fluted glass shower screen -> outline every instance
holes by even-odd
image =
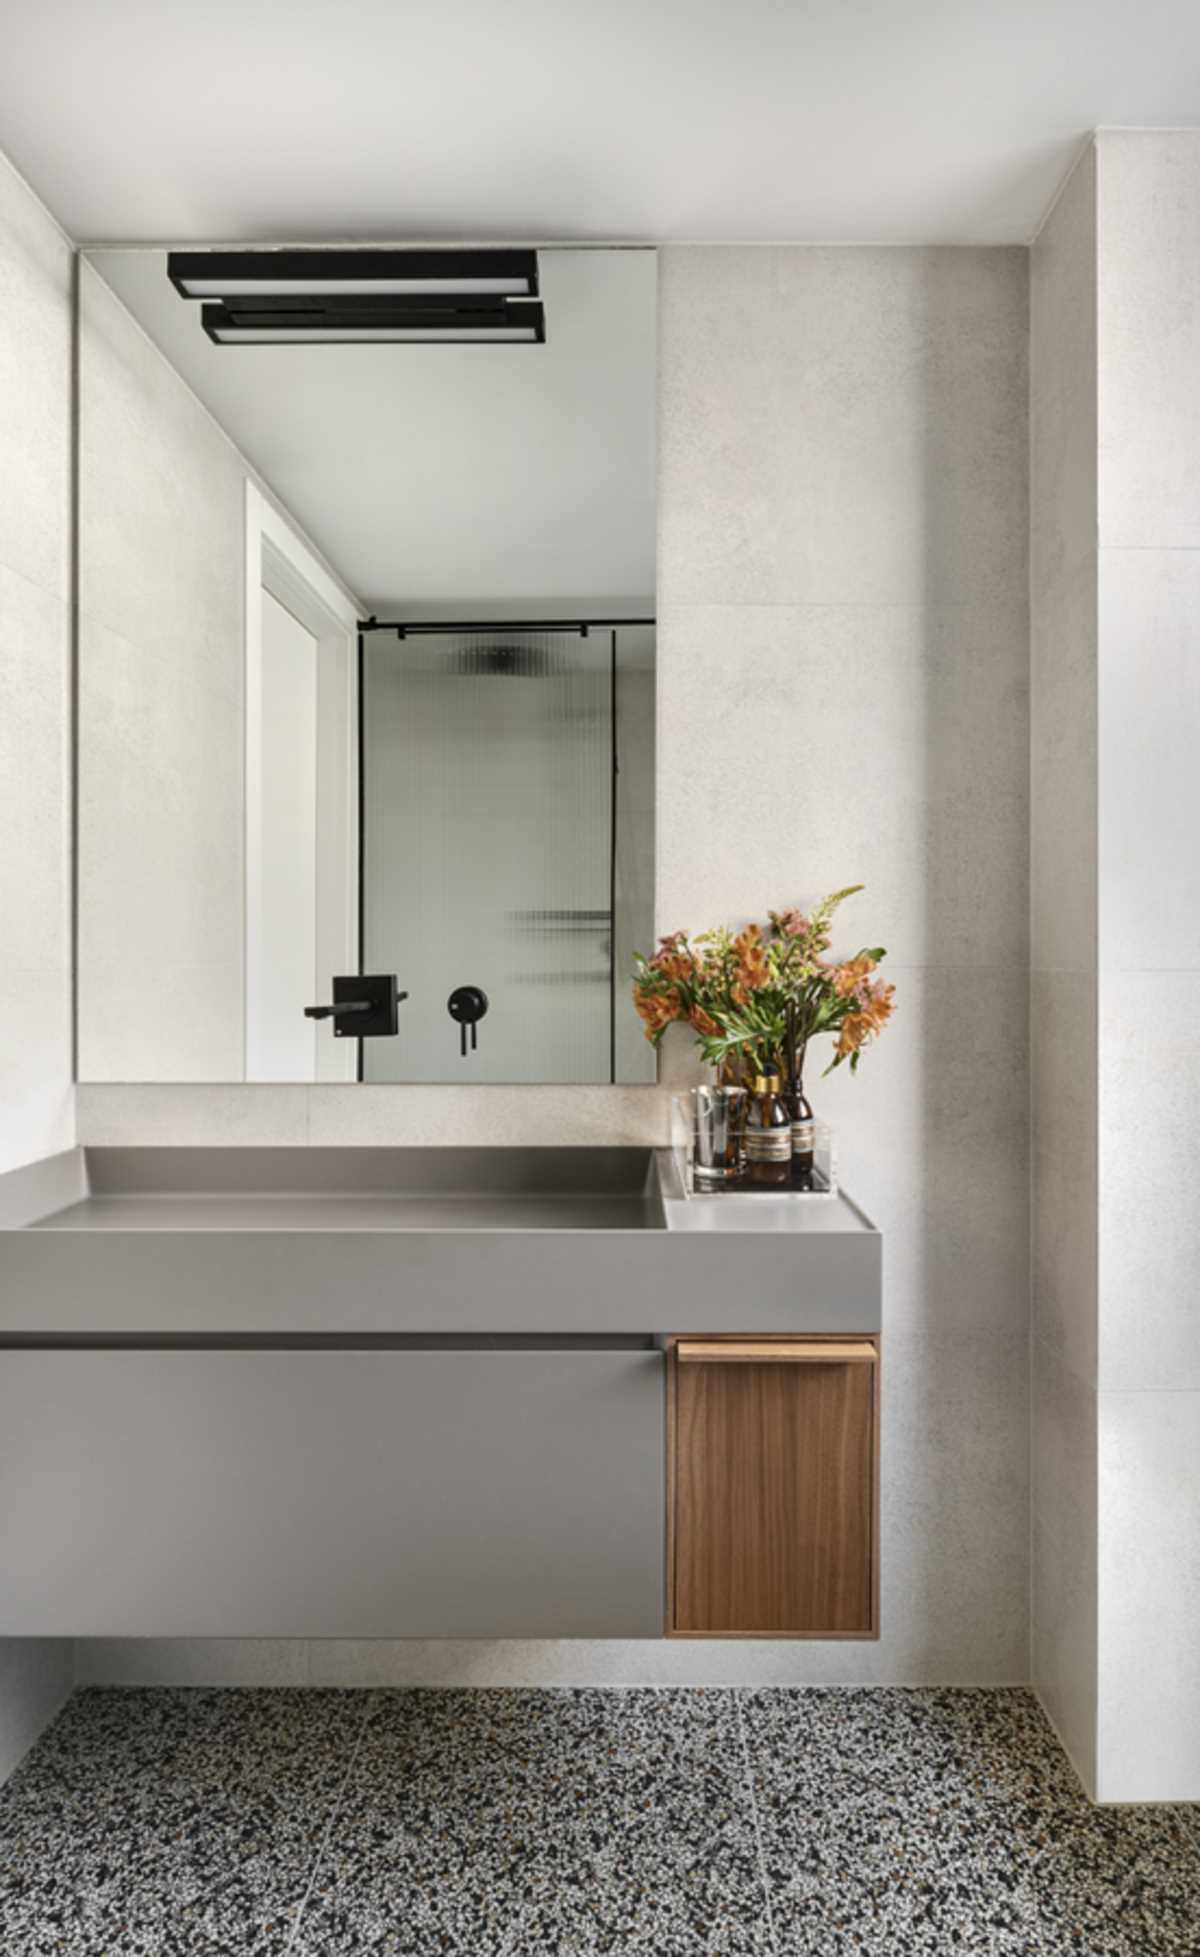
[[[380,1082],[596,1083],[653,1076],[652,1059],[629,1044],[628,944],[614,941],[651,924],[635,889],[650,839],[637,846],[631,829],[653,820],[631,774],[627,809],[622,808],[618,738],[623,665],[646,639],[646,629],[591,625],[584,629],[503,628],[465,630],[378,627],[363,633],[361,661],[361,943],[363,971],[393,972],[409,997],[401,1006],[398,1038],[361,1042],[363,1079]],[[449,1009],[450,995],[465,986],[486,995],[487,1012],[467,1041]],[[628,708],[639,686],[631,670]],[[641,686],[639,719],[649,702]]]

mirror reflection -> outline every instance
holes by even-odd
[[[93,1081],[637,1082],[653,1078],[654,1060],[628,998],[632,951],[653,941],[656,260],[652,251],[566,250],[464,252],[90,252],[81,267],[79,364],[80,1078]]]

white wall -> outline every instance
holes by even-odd
[[[1200,1087],[1200,130],[1104,133],[1098,138],[1099,544],[1098,727],[1099,982],[1099,1673],[1098,1792],[1106,1800],[1196,1800],[1200,1798],[1200,1220],[1195,1194],[1200,1155],[1196,1110]]]
[[[246,482],[254,471],[95,270],[80,264],[79,597],[79,1078],[86,1080],[241,1080],[244,1076],[244,783]]]
[[[1195,1305],[1200,1252],[1195,1104],[1200,1085],[1200,775],[1200,131],[1102,132],[1081,160],[1033,250],[1033,841],[1035,1492],[1034,1677],[1088,1784],[1103,1801],[1200,1799],[1200,1503],[1200,1336]]]
[[[1097,1364],[1097,779],[1097,477],[1096,210],[1095,154],[1089,146],[1061,194],[1031,253],[1031,677],[1032,685],[1031,918],[1034,1462],[1033,1539],[1033,1677],[1088,1787],[1095,1788],[1097,1656],[1096,1368]]]
[[[757,1643],[361,1648],[227,1652],[133,1648],[80,1653],[90,1676],[196,1676],[248,1664],[287,1676],[470,1678],[1017,1681],[1028,1677],[1027,530],[1027,255],[1021,250],[667,249],[660,258],[658,923],[660,930],[738,917],[861,878],[869,887],[846,918],[846,940],[888,943],[899,997],[897,1020],[857,1077],[813,1086],[813,1101],[840,1129],[844,1180],[885,1231],[884,1635],[878,1644]],[[366,1142],[649,1141],[666,1138],[665,1095],[656,1089],[180,1088],[83,1088],[80,1117],[87,1140]]]
[[[79,1074],[82,1079],[134,1079],[168,1070],[181,1080],[240,1079],[243,1073],[243,770],[245,465],[232,445],[86,261],[80,267],[80,479],[79,656]]]
[[[0,662],[0,929],[0,1171],[68,1147],[73,1139],[72,1114],[70,795],[72,252],[68,243],[16,174],[0,159]]]
[[[71,690],[71,487],[72,253],[69,243],[20,179],[0,157],[0,657],[0,930],[0,1173],[72,1146],[70,694]],[[73,1673],[70,1645],[46,1641],[0,1640],[0,1781],[9,1772],[69,1692]]]

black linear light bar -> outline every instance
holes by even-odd
[[[301,251],[168,253],[168,276],[183,297],[203,300],[200,323],[216,344],[277,344],[431,342],[542,343],[545,338],[544,308],[538,299],[538,254],[527,250],[467,251]]]
[[[256,297],[224,304],[203,304],[200,323],[217,345],[338,343],[355,344],[459,342],[538,343],[545,339],[544,308],[539,301],[403,301],[359,300],[339,297],[328,301],[308,297],[264,300]]]
[[[168,253],[168,276],[183,297],[205,299],[310,295],[407,298],[464,296],[536,298],[539,290],[537,253],[533,250],[301,250]]]

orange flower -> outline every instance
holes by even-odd
[[[893,1009],[894,986],[882,982],[866,988],[866,997],[863,1007],[863,1016],[868,1020],[872,1033],[879,1032],[891,1016]]]
[[[673,952],[669,954],[658,954],[653,962],[655,969],[674,981],[686,983],[695,976],[696,962],[688,953]]]
[[[721,1029],[717,1022],[700,1005],[694,1005],[688,1015],[688,1020],[693,1029],[703,1037],[713,1037],[720,1034]]]
[[[844,1058],[858,1051],[869,1034],[870,1028],[866,1015],[861,1013],[850,1013],[843,1021],[840,1029],[836,1052],[838,1058]]]
[[[665,992],[657,992],[646,988],[634,987],[634,1005],[645,1023],[647,1039],[654,1040],[666,1026],[681,1016],[682,1001],[674,987]]]
[[[859,1008],[847,1014],[841,1025],[836,1052],[839,1059],[859,1051],[863,1045],[883,1028],[893,1011],[894,986],[880,983],[873,986],[867,986]]]
[[[864,956],[860,956],[835,968],[833,975],[834,987],[839,996],[844,998],[863,990],[865,983],[875,968],[874,961]]]
[[[762,940],[761,928],[755,923],[750,923],[735,940],[733,949],[738,962],[738,978],[740,986],[748,991],[761,988],[769,982],[769,971],[766,953]],[[735,986],[734,997],[738,998],[738,990]]]

